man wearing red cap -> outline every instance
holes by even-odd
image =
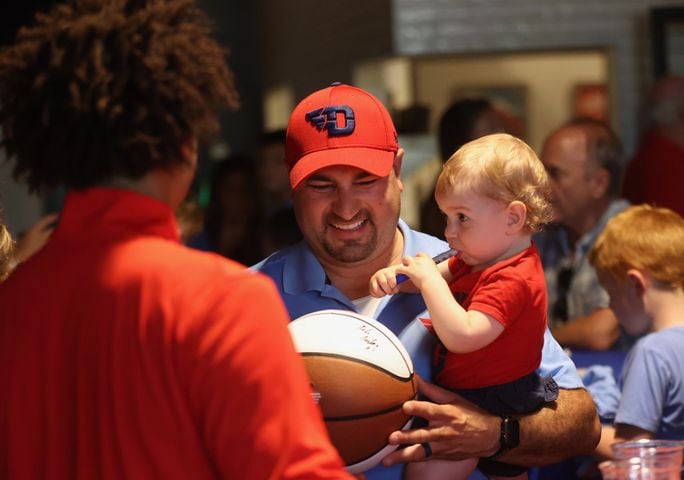
[[[345,309],[372,315],[397,334],[411,354],[417,373],[429,379],[432,342],[418,318],[425,315],[425,306],[419,294],[399,294],[383,298],[379,304],[370,299],[368,287],[370,278],[377,269],[400,262],[402,255],[414,255],[421,250],[432,256],[449,249],[444,241],[412,230],[399,218],[402,183],[400,175],[404,150],[399,148],[395,129],[387,110],[374,96],[358,88],[336,83],[305,98],[294,109],[288,125],[285,161],[290,171],[293,205],[305,241],[274,254],[254,267],[273,278],[292,318],[323,309]],[[599,426],[593,402],[582,386],[573,365],[547,331],[541,367],[542,374],[552,375],[562,389],[554,408],[545,408],[534,414],[503,422],[499,417],[486,413],[452,393],[425,382],[421,383],[422,393],[435,402],[411,401],[404,405],[405,413],[428,419],[429,426],[405,432],[393,432],[390,443],[410,445],[389,455],[385,460],[387,466],[426,458],[455,459],[493,456],[509,463],[531,466],[549,463],[577,454],[591,452],[598,441]],[[401,477],[401,468],[386,469],[380,466],[367,472],[368,479]]]

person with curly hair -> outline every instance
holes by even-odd
[[[44,248],[16,268],[0,289],[0,478],[327,479],[349,478],[325,431],[318,408],[312,403],[306,372],[287,331],[288,316],[271,281],[230,260],[181,246],[174,212],[188,191],[197,164],[197,145],[218,130],[218,109],[238,106],[237,94],[224,51],[211,37],[207,18],[191,0],[75,0],[36,17],[35,25],[20,31],[14,44],[0,51],[0,127],[4,135],[1,144],[15,161],[14,175],[35,191],[63,185],[68,191],[58,224]]]

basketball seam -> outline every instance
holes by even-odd
[[[325,421],[336,422],[342,421],[357,420],[371,417],[388,413],[398,410],[402,408],[403,402],[402,403],[380,410],[368,413],[345,416],[325,417],[324,418]]]
[[[381,447],[362,458],[356,458],[351,461],[353,462],[347,463],[347,467],[357,465],[370,459],[376,455],[389,445],[386,445]],[[412,420],[413,419],[409,419],[404,425],[402,429],[406,428]]]
[[[303,357],[310,356],[316,356],[334,358],[343,359],[355,363],[359,363],[365,365],[382,372],[404,383],[411,382],[413,377],[413,372],[408,377],[400,376],[388,370],[368,361],[354,357],[347,356],[347,355],[324,352],[304,352],[300,353]]]

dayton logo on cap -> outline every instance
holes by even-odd
[[[365,91],[355,87],[335,83],[329,87],[315,92],[304,99],[294,108],[289,120],[286,139],[285,161],[289,170],[292,189],[296,189],[305,179],[317,171],[327,167],[341,165],[355,167],[377,176],[383,177],[388,175],[393,165],[398,146],[396,131],[388,111],[377,98]]]
[[[326,129],[330,136],[350,135],[354,131],[355,125],[354,113],[351,107],[343,104],[338,106],[331,106],[313,110],[309,112],[305,115],[306,120],[313,124],[318,130]],[[343,114],[345,123],[343,126],[338,125],[337,117],[338,113]]]

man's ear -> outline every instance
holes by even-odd
[[[506,219],[507,233],[512,234],[520,232],[525,228],[527,213],[526,205],[520,201],[515,200],[507,205],[506,212]]]
[[[596,199],[602,198],[607,195],[608,190],[610,186],[611,179],[611,175],[609,171],[602,167],[598,167],[593,173],[591,181],[593,186],[592,193]]]
[[[405,151],[403,148],[399,148],[397,152],[394,157],[394,159],[393,168],[398,179],[399,178],[400,178],[401,169],[403,160],[403,157],[405,153]]]
[[[400,191],[403,191],[403,183],[400,176],[403,158],[405,152],[403,148],[399,148],[394,158],[393,168],[396,177],[399,184]]]

